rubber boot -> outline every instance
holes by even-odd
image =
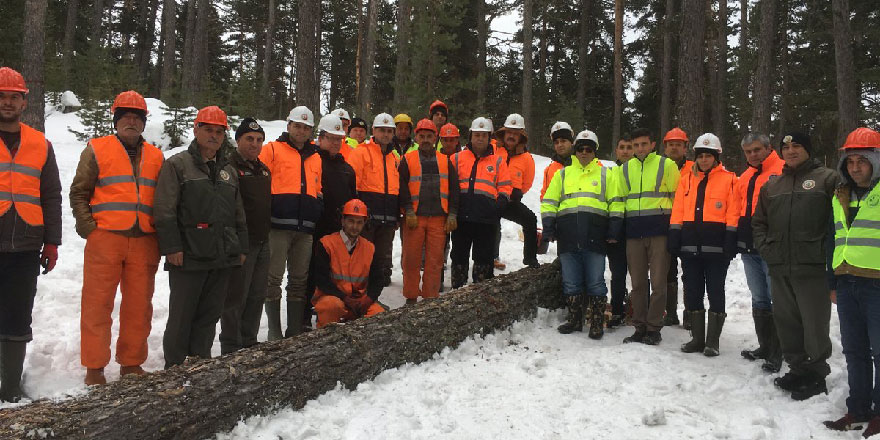
[[[769,343],[768,338],[769,334],[767,330],[768,321],[766,317],[768,314],[770,318],[770,324],[772,327],[772,312],[767,310],[754,308],[753,307],[752,312],[756,336],[758,341],[758,347],[753,350],[741,350],[741,356],[750,361],[754,361],[760,359],[764,359],[767,357],[768,343]]]
[[[274,300],[267,300],[264,304],[265,313],[267,317],[268,333],[268,341],[276,341],[282,339],[280,316],[280,299]]]
[[[690,316],[691,330],[690,328],[691,340],[681,346],[681,351],[687,353],[703,352],[706,344],[705,340],[706,332],[706,310],[687,311]]]
[[[781,369],[782,363],[782,355],[781,348],[776,329],[773,313],[771,312],[767,313],[764,319],[766,319],[765,327],[765,331],[767,343],[767,351],[765,361],[762,366],[762,370],[768,373],[777,373]]]
[[[680,324],[677,314],[678,298],[678,282],[667,282],[666,311],[666,315],[664,318],[664,326],[675,326]]]
[[[105,377],[103,368],[99,368],[97,369],[88,369],[85,377],[84,382],[87,386],[102,385],[107,383]]]
[[[726,313],[710,312],[708,314],[708,318],[705,347],[703,353],[706,356],[712,357],[720,355],[719,347],[720,343],[720,337],[726,316]]]
[[[21,379],[26,351],[27,342],[19,342],[5,341],[0,343],[0,402],[16,403],[26,396],[21,388]]]
[[[472,276],[474,283],[484,281],[490,279],[494,277],[494,268],[493,264],[477,264],[475,263],[472,270],[473,271]]]
[[[302,332],[303,316],[305,306],[305,302],[301,301],[287,301],[287,328],[284,335],[286,338],[296,336]]]
[[[467,283],[468,269],[468,265],[456,264],[451,265],[451,286],[454,290],[463,286]]]
[[[589,338],[597,340],[602,338],[604,334],[605,318],[605,312],[607,300],[606,296],[589,296],[590,304],[590,313],[589,322],[590,326],[588,336]]]
[[[583,299],[582,295],[575,295],[566,297],[566,301],[568,312],[566,318],[566,322],[558,327],[558,332],[562,334],[569,334],[575,331],[582,331],[584,320]]]

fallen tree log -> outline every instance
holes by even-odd
[[[309,401],[341,384],[351,389],[390,368],[426,361],[446,347],[454,347],[467,338],[505,328],[517,320],[533,317],[538,307],[555,308],[561,306],[561,279],[557,262],[534,269],[525,269],[453,291],[435,300],[423,302],[341,325],[335,325],[281,341],[266,343],[219,358],[196,361],[139,377],[131,376],[93,389],[85,395],[57,402],[41,400],[22,407],[0,410],[0,438],[157,439],[203,439],[233,428],[238,421],[251,416],[268,414],[281,407],[301,408]]]

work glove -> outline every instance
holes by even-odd
[[[53,270],[57,262],[58,254],[57,245],[53,244],[46,243],[43,247],[40,258],[40,263],[44,270],[42,273],[45,274]]]
[[[445,230],[446,233],[450,233],[457,229],[457,220],[456,216],[452,215],[448,216],[446,221]]]
[[[342,299],[347,309],[357,316],[360,316],[359,311],[358,312],[360,305],[359,298],[355,298],[350,295],[345,295]]]
[[[407,212],[407,213],[405,217],[406,226],[410,229],[414,229],[418,227],[418,219],[415,213],[413,212]]]

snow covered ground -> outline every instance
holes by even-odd
[[[741,349],[754,346],[750,299],[739,258],[732,262],[727,284],[728,317],[721,340],[721,357],[713,358],[679,352],[688,335],[682,328],[665,328],[660,346],[620,343],[632,330],[631,326],[611,331],[599,342],[588,339],[586,334],[560,335],[554,330],[563,318],[563,311],[540,311],[537,318],[487,336],[468,339],[454,350],[446,349],[429,362],[392,369],[353,390],[338,388],[310,402],[302,410],[281,409],[270,416],[245,419],[231,432],[218,434],[216,439],[327,439],[412,438],[595,439],[692,438],[753,439],[858,438],[859,432],[840,434],[825,430],[820,421],[843,415],[847,391],[845,365],[842,359],[836,310],[830,325],[834,350],[828,394],[796,403],[772,386],[772,377],[761,372],[759,364],[746,362],[738,355]],[[64,216],[64,236],[57,269],[40,278],[34,312],[34,341],[29,346],[24,382],[25,391],[34,398],[64,398],[86,392],[79,356],[79,322],[84,240],[76,236],[72,215]],[[47,120],[47,133],[55,148],[65,192],[64,211],[70,213],[66,194],[83,146],[67,128],[82,129],[77,114],[52,113]],[[163,366],[161,339],[167,317],[168,295],[167,273],[158,271],[149,357],[144,367],[152,372]],[[503,220],[501,254],[510,271],[522,268],[522,245],[518,226]],[[147,141],[163,143],[161,102],[148,100],[151,114],[145,134]],[[380,301],[395,308],[403,304],[399,269]],[[523,200],[538,213],[538,192],[547,158],[535,156],[537,173],[534,187]],[[286,127],[284,121],[263,122],[268,139],[274,139]],[[112,362],[107,369],[108,380],[118,379],[118,366]],[[540,261],[549,263],[555,256],[555,244]],[[396,242],[394,262],[399,263],[400,249]],[[266,332],[264,321],[259,339],[264,340]],[[215,341],[214,353],[219,355],[219,343]],[[114,344],[119,325],[114,323]]]

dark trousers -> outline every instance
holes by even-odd
[[[40,268],[39,251],[26,251],[24,252],[0,252],[0,341],[9,342],[28,342],[32,340],[32,313]]]
[[[537,261],[536,255],[537,251],[537,217],[532,211],[521,202],[510,201],[502,213],[502,218],[512,221],[521,226],[523,230],[524,241],[523,254],[523,263],[526,264],[532,263]],[[500,241],[501,237],[500,222],[495,231],[494,258],[498,259],[500,251]]]
[[[611,279],[610,283],[611,289],[611,306],[613,315],[625,315],[625,309],[624,303],[627,292],[626,281],[627,272],[626,251],[626,241],[622,241],[615,243],[608,243],[606,247],[608,262],[611,273]]]
[[[475,265],[493,263],[493,250],[495,235],[497,224],[488,224],[465,221],[459,221],[457,229],[451,233],[452,246],[451,251],[451,260],[453,265],[461,265],[468,266],[471,253],[471,248],[473,248],[473,260]]]
[[[793,374],[823,378],[831,372],[827,362],[832,349],[829,333],[831,306],[824,265],[813,266],[770,266],[774,319],[784,358],[789,365]]]
[[[393,264],[392,258],[393,242],[396,234],[397,224],[381,224],[377,222],[369,221],[363,231],[361,235],[375,245],[375,249],[374,258],[378,260],[386,277],[391,275]]]
[[[672,256],[669,263],[669,269],[667,275],[667,297],[666,310],[667,316],[677,316],[678,299],[679,295],[678,282],[678,257]],[[687,278],[684,273],[684,269],[682,269],[682,279]],[[685,301],[686,309],[690,309],[687,306],[687,301]]]
[[[267,294],[268,283],[269,249],[268,241],[252,243],[244,264],[240,267],[231,268],[227,294],[221,318],[221,331],[219,338],[221,345],[221,352],[225,354],[256,344],[264,302]]]
[[[170,296],[169,300],[168,319],[163,339],[163,345],[166,369],[184,362],[187,356],[195,356],[203,358],[210,358],[217,323],[223,310],[231,269],[227,268],[210,270],[186,271],[173,267],[169,272]]]
[[[880,280],[847,275],[837,277],[837,308],[840,321],[841,342],[846,361],[849,390],[849,396],[846,401],[848,413],[855,415],[869,415],[880,409]]]
[[[725,282],[730,260],[723,256],[681,256],[683,276],[689,281],[684,285],[685,290],[684,297],[687,310],[705,310],[704,297],[708,295],[709,311],[717,313],[725,313]]]

